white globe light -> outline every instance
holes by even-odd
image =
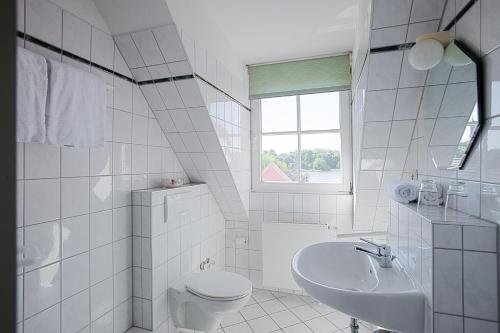
[[[438,41],[433,39],[426,39],[417,42],[410,51],[408,60],[412,67],[418,70],[428,70],[436,66],[441,61],[443,57],[444,51],[443,45]]]

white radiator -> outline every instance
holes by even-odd
[[[263,223],[263,287],[295,290],[302,290],[295,282],[291,273],[291,261],[295,253],[300,249],[308,245],[329,240],[329,234],[328,225],[324,224],[307,224],[285,223]]]

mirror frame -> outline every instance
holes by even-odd
[[[463,156],[458,167],[450,168],[446,169],[453,170],[462,170],[466,165],[469,156],[470,156],[473,149],[477,144],[478,141],[480,141],[480,134],[483,127],[484,117],[483,108],[484,104],[483,69],[483,65],[481,59],[468,47],[462,41],[458,40],[454,40],[454,42],[459,49],[463,52],[475,63],[476,67],[476,77],[477,97],[478,125],[475,130],[471,137],[470,143],[465,151]]]

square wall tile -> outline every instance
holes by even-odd
[[[132,37],[140,53],[142,58],[147,66],[155,65],[164,63],[165,61],[160,50],[152,32],[153,31],[147,30],[132,33]]]
[[[92,29],[92,42],[91,55],[92,61],[107,68],[113,68],[114,62],[114,51],[115,47],[114,42],[111,36],[104,32],[93,26]]]
[[[85,289],[89,288],[90,284],[89,275],[90,277],[89,262],[89,253],[87,252],[67,259],[62,261],[62,298],[66,298],[84,290]]]
[[[115,42],[119,49],[125,61],[129,67],[133,69],[140,67],[145,67],[144,62],[130,34],[124,34],[115,37]],[[139,79],[138,76],[134,78]]]
[[[434,315],[434,331],[442,333],[464,333],[463,321],[463,317],[448,315],[444,314],[436,313]]]
[[[132,119],[132,143],[142,145],[147,145],[148,143],[148,118],[142,116],[134,115]]]
[[[60,285],[61,281],[60,272],[60,263],[56,263],[51,265],[25,274],[24,279],[24,317],[27,318],[55,304],[60,301]]]
[[[72,177],[89,176],[89,149],[82,147],[65,147],[61,147],[61,177]]]
[[[96,212],[106,210],[112,208],[112,187],[113,189],[112,180],[112,176],[105,176],[101,177],[90,177],[90,212]]]
[[[60,147],[58,146],[34,143],[25,144],[24,155],[25,178],[29,179],[42,178],[55,178],[60,176]]]
[[[91,26],[86,22],[66,11],[63,11],[63,38],[62,42],[63,49],[79,56],[86,59],[90,59],[91,41]]]
[[[157,28],[153,29],[153,33],[158,43],[160,49],[167,63],[176,61],[185,60],[187,57],[184,51],[180,37],[179,32],[174,24],[170,24]]]
[[[492,0],[485,0],[481,2],[481,50],[482,54],[487,54],[498,46],[500,45],[500,35],[499,22],[497,19],[497,15],[500,10],[500,5],[498,1]]]
[[[371,32],[370,48],[374,48],[393,45],[398,45],[404,43],[407,31],[407,27],[408,26],[404,25],[397,26],[377,29],[373,29]]]
[[[65,300],[61,303],[62,309],[61,316],[62,314],[62,332],[74,332],[78,331],[86,326],[90,323],[90,294],[89,289],[86,290]]]
[[[25,180],[25,195],[24,200],[25,204],[24,209],[24,221],[25,225],[28,225],[36,223],[58,219],[60,216],[60,183],[59,179],[42,179],[38,180]]]
[[[113,115],[113,141],[118,142],[127,143],[131,143],[132,137],[132,115],[127,112],[116,110],[114,110]]]
[[[365,121],[388,121],[392,120],[393,116],[396,97],[397,90],[393,89],[391,90],[371,91],[367,92],[366,96],[365,111]]]
[[[110,277],[113,275],[113,248],[112,244],[108,244],[110,245],[103,246],[90,251],[90,278],[91,286]]]
[[[89,213],[89,177],[81,177],[79,178],[65,178],[61,179],[61,213],[63,218]]]
[[[462,249],[462,227],[458,225],[433,224],[433,246],[436,248],[458,249]]]
[[[112,241],[112,211],[110,210],[90,214],[90,248],[92,249],[108,244]]]
[[[394,51],[392,52],[387,52],[370,55],[368,73],[368,90],[371,91],[376,90],[393,89],[397,88],[400,74],[401,64],[403,56],[403,51]],[[405,2],[408,0],[404,0],[400,2]],[[392,8],[392,5],[388,6]]]
[[[387,121],[388,122],[375,122],[365,123],[364,127],[363,140],[363,148],[375,148],[386,147],[388,143],[390,132],[391,122]]]
[[[60,225],[59,221],[52,221],[25,227],[24,232],[24,244],[26,247],[26,256],[33,256],[33,263],[25,266],[25,270],[31,270],[47,265],[56,261],[60,258],[61,254],[60,245]],[[21,241],[22,239],[22,232],[21,234]]]
[[[443,11],[446,0],[424,1],[426,0],[414,0],[411,12],[410,22],[419,22],[432,20],[436,19],[440,19]]]
[[[399,25],[408,24],[410,16],[412,1],[410,0],[398,1],[396,4],[389,0],[376,0],[373,4],[373,12],[372,29]]]
[[[24,333],[49,332],[60,332],[60,321],[61,323],[60,314],[61,312],[59,303],[49,308],[38,313],[32,317],[25,320],[23,324]],[[20,331],[18,326],[18,332]]]
[[[434,252],[433,288],[434,292],[434,310],[438,312],[442,312],[451,314],[462,315],[463,311],[462,306],[463,297],[462,292],[463,283],[462,274],[462,252],[455,250],[447,250],[435,249]]]
[[[408,147],[410,144],[414,126],[416,122],[413,120],[405,120],[401,121],[393,121],[391,128],[389,142],[389,147]]]
[[[486,227],[464,226],[463,229],[463,246],[464,250],[487,251],[491,252],[495,252],[497,248],[496,241],[497,243],[497,237],[496,232],[493,231],[493,227]]]
[[[91,288],[90,305],[90,313],[91,321],[94,321],[100,317],[107,312],[113,309],[113,280],[114,279],[110,278],[97,284]]]
[[[480,54],[481,50],[480,44],[481,42],[481,22],[480,24],[481,16],[481,12],[480,8],[481,4],[477,2],[470,8],[467,11],[464,15],[456,24],[456,37],[465,42],[467,46],[473,50],[476,54]]]
[[[63,258],[67,258],[75,255],[89,250],[89,215],[84,215],[71,218],[63,219],[61,224],[62,248]]]
[[[484,333],[494,333],[498,332],[499,328],[498,323],[496,322],[487,321],[470,318],[464,318],[464,332],[467,333],[479,332]]]
[[[395,108],[393,120],[403,120],[416,119],[423,91],[424,88],[418,87],[416,88],[412,88],[398,89]]]
[[[497,255],[493,253],[487,253],[464,251],[464,315],[471,317],[496,321],[498,320],[497,279]]]
[[[60,48],[62,41],[62,9],[49,1],[31,0],[26,0],[26,18],[25,22],[26,26],[26,33]]]

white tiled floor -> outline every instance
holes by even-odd
[[[216,333],[268,333],[272,332],[283,333],[350,333],[350,317],[347,315],[321,304],[308,296],[303,296],[271,291],[260,289],[255,289],[249,303],[239,312],[231,314],[225,317]],[[361,323],[359,333],[371,333],[375,328],[366,323]],[[187,333],[193,332],[189,330],[179,330],[179,333]]]
[[[350,317],[340,312],[321,304],[308,296],[303,296],[265,290],[261,289],[255,290],[249,303],[240,311],[224,318],[217,333],[266,333],[273,332],[296,333],[349,333]],[[365,333],[372,332],[372,326],[364,323],[360,325],[360,333]]]

